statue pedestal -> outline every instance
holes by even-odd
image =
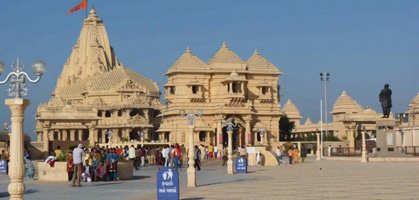
[[[396,130],[394,130],[396,123],[395,119],[391,118],[381,118],[376,121],[377,135],[376,141],[377,143],[377,152],[383,153],[392,152],[397,152],[397,151]]]

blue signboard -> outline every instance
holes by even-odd
[[[179,190],[179,178],[178,174],[175,169],[169,167],[165,167],[163,168],[157,172],[157,199],[160,200],[179,200],[179,195],[180,197]]]
[[[5,160],[0,160],[0,173],[7,173],[8,166],[8,162]]]
[[[234,163],[235,167],[235,172],[238,173],[247,173],[247,161],[246,159],[242,157],[238,157],[235,161]]]

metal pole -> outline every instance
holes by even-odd
[[[327,85],[328,77],[328,73],[325,72],[326,78],[324,80],[324,91],[325,107],[325,114],[324,112],[325,118],[325,133],[327,137],[328,131],[328,114],[327,105],[328,107],[327,100]]]
[[[320,126],[320,150],[321,148],[320,155],[323,160],[323,117],[322,100],[320,100],[320,123],[321,121]]]

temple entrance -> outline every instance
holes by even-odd
[[[141,141],[141,137],[139,133],[141,133],[141,129],[139,128],[134,128],[129,134],[129,138],[130,142],[131,140],[140,141]]]

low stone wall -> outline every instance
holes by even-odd
[[[266,147],[247,147],[252,149],[251,150],[250,152],[248,148],[248,164],[249,166],[253,166],[257,165],[256,160],[256,152],[260,151],[261,155],[261,165],[264,166],[277,166],[278,164],[278,162],[274,154],[266,149]]]
[[[371,157],[367,159],[370,162],[419,162],[419,157]],[[361,161],[361,157],[341,157],[335,156],[333,157],[324,157],[324,160],[344,161],[355,161],[359,162]]]
[[[68,179],[68,174],[66,170],[66,162],[55,162],[55,163],[54,167],[52,167],[48,164],[44,164],[44,162],[38,162],[38,180],[43,181],[67,181]]]
[[[67,181],[68,179],[68,174],[66,170],[66,162],[55,162],[55,163],[54,167],[52,167],[48,164],[44,164],[44,162],[39,162],[37,163],[38,171],[38,180],[43,181]],[[122,162],[118,162],[118,174],[119,180],[128,180],[133,179],[133,165],[132,161],[126,161]]]

